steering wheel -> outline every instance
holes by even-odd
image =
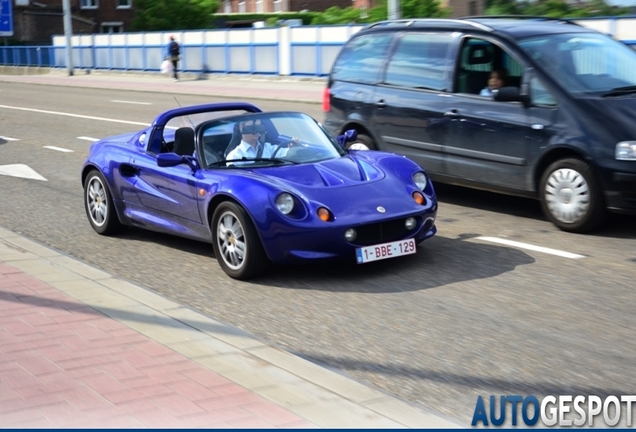
[[[270,157],[271,159],[275,159],[276,156],[279,151],[283,148],[289,148],[289,147],[294,140],[292,139],[293,140],[288,140],[281,143],[277,145],[275,149]]]

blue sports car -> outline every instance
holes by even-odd
[[[212,243],[219,265],[231,278],[246,279],[263,273],[272,262],[281,264],[335,258],[353,259],[361,263],[415,253],[417,244],[436,234],[437,199],[431,180],[421,167],[406,157],[378,151],[345,150],[345,143],[356,139],[355,130],[334,138],[314,118],[299,112],[264,112],[249,103],[218,103],[176,108],[160,114],[149,127],[139,132],[102,139],[92,145],[81,174],[86,212],[91,225],[98,234],[110,235],[132,226]]]

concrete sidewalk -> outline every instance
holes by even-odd
[[[221,428],[456,428],[457,424],[268,344],[239,329],[217,321],[146,289],[115,277],[0,227],[0,426],[11,428],[121,428],[125,427],[172,428],[214,427]]]
[[[36,74],[0,74],[0,82],[19,83],[108,89],[217,96],[235,100],[250,99],[275,100],[321,104],[327,79],[271,76],[207,74],[181,73],[179,81],[173,83],[169,76],[155,73],[100,71],[75,71],[73,76],[69,76],[65,69],[49,69],[48,73]]]

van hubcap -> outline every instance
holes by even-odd
[[[567,168],[562,168],[553,172],[547,180],[545,188],[545,198],[547,206],[551,214],[559,221],[565,223],[576,223],[582,220],[588,213],[590,206],[590,192],[588,183],[582,175],[575,170]]]

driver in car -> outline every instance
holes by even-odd
[[[241,134],[241,143],[231,151],[227,156],[228,164],[239,164],[239,161],[244,158],[249,161],[257,159],[264,159],[271,158],[276,150],[277,146],[267,142],[262,142],[261,137],[265,138],[266,128],[259,120],[251,120],[239,123],[239,127]],[[275,157],[284,157],[287,153],[288,147],[284,148],[280,148],[276,153]],[[296,139],[293,139],[289,146],[292,146]]]

